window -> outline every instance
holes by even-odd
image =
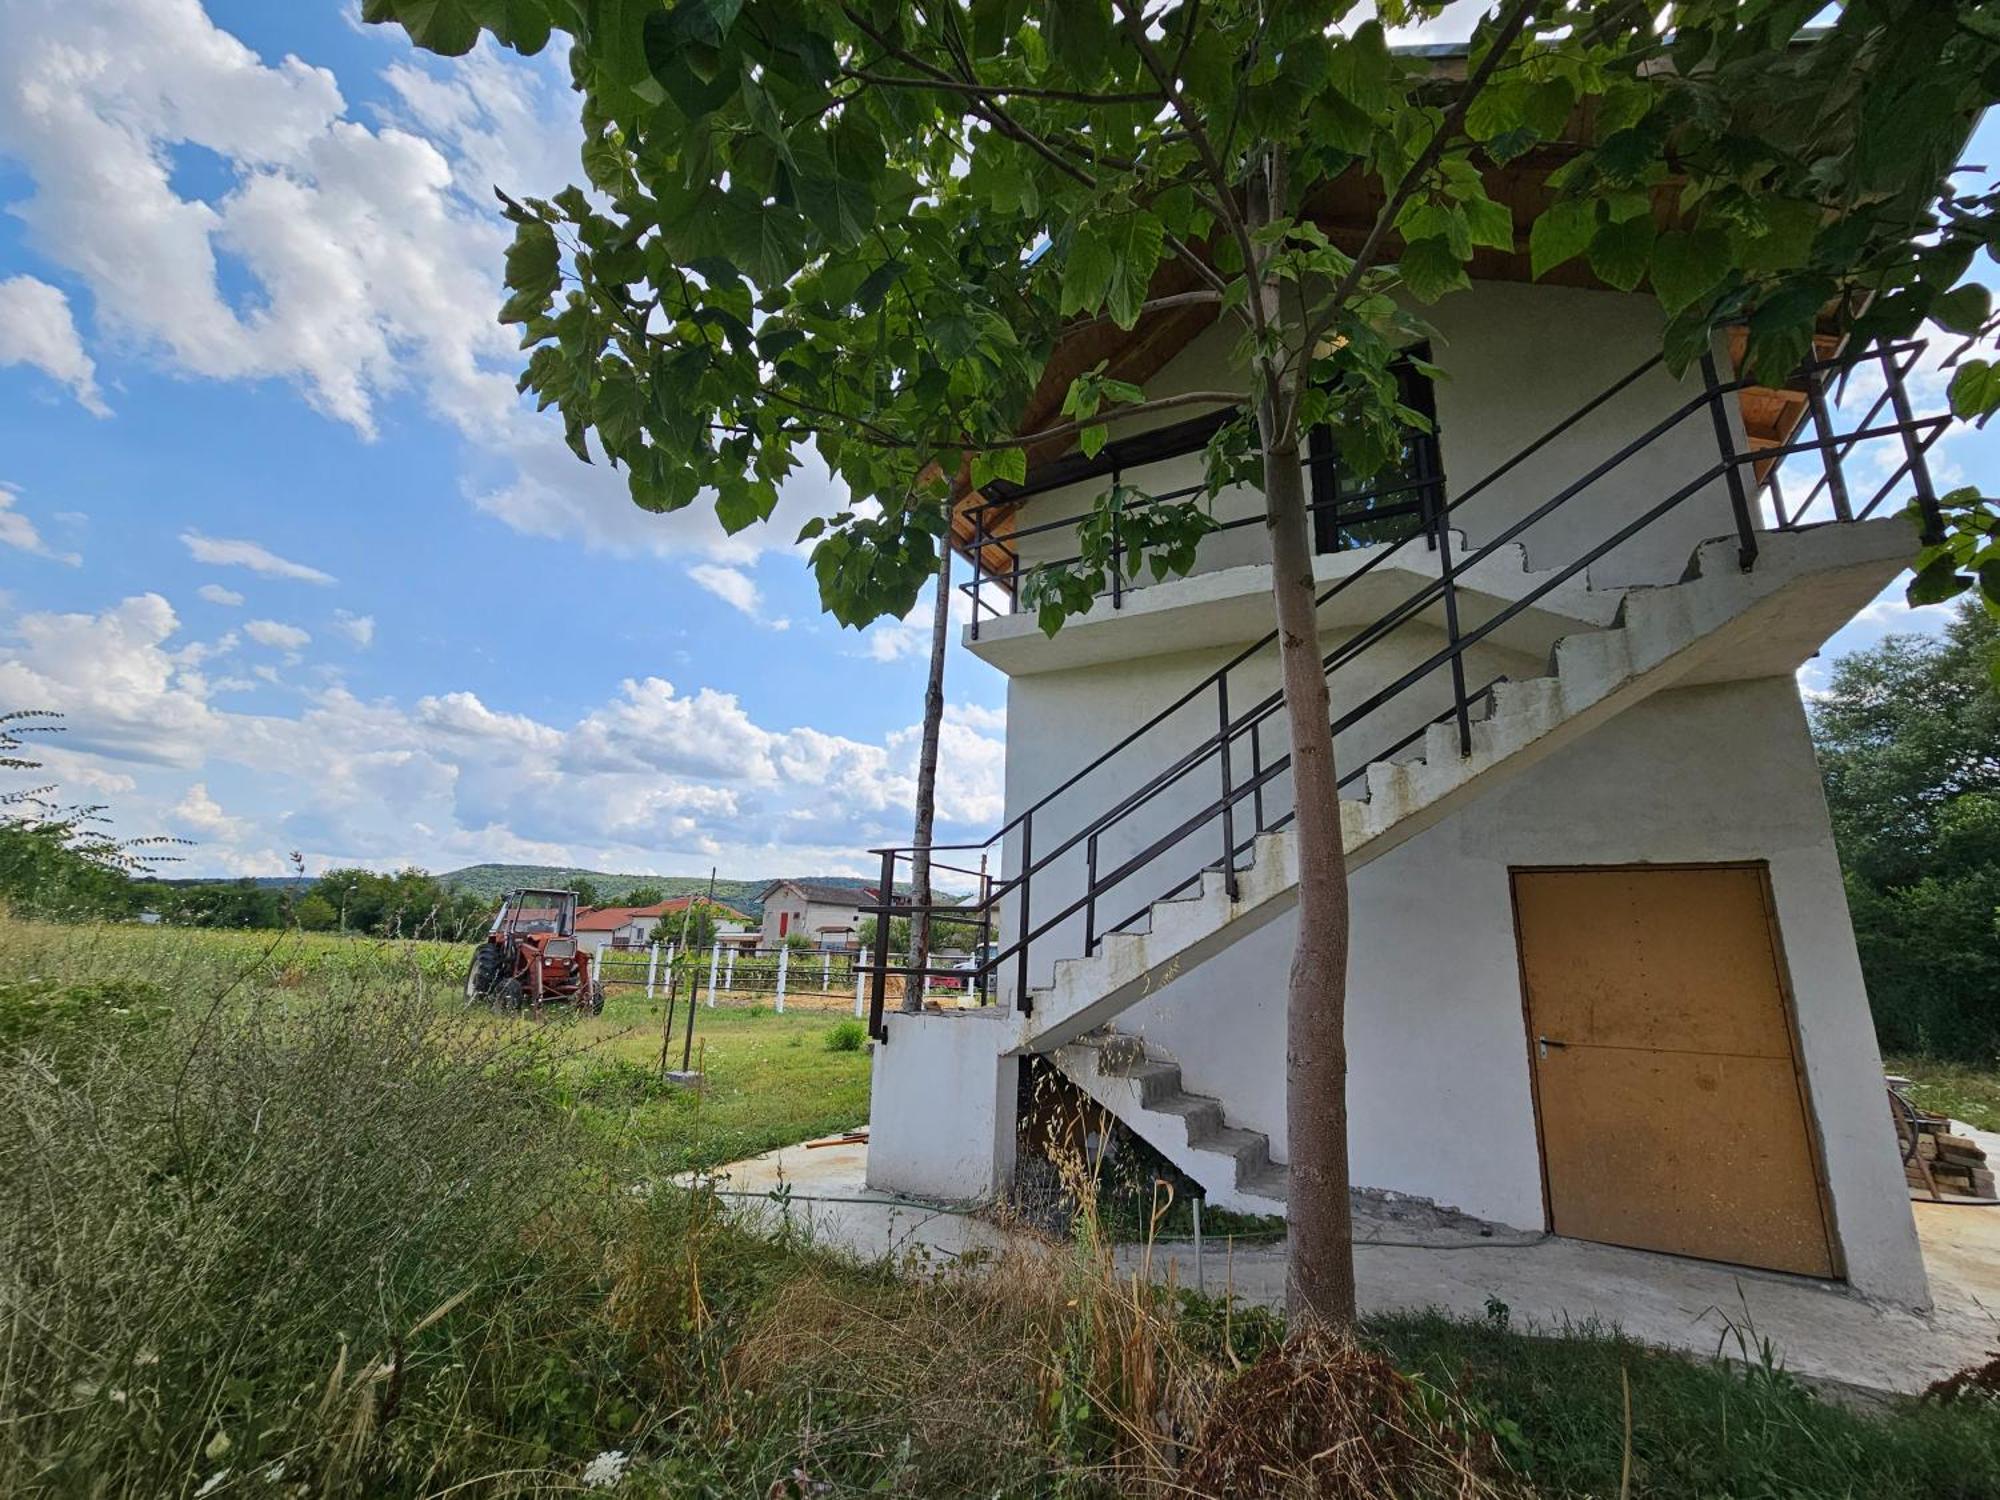
[[[1395,366],[1401,402],[1432,420],[1432,433],[1407,432],[1401,456],[1364,481],[1342,470],[1332,429],[1317,428],[1309,436],[1310,489],[1315,551],[1324,553],[1397,541],[1419,533],[1444,502],[1443,475],[1435,429],[1435,401],[1431,380],[1416,369],[1410,358],[1429,361],[1429,346],[1420,344]]]

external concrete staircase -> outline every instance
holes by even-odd
[[[1702,545],[1674,585],[1625,589],[1610,625],[1563,636],[1553,647],[1547,676],[1498,684],[1472,731],[1471,754],[1461,756],[1456,723],[1432,724],[1417,758],[1371,762],[1354,784],[1366,792],[1340,804],[1349,869],[1358,868],[1654,693],[1681,685],[1789,673],[1884,586],[1911,552],[1911,530],[1899,519],[1768,536],[1754,571],[1740,569],[1735,538]],[[1031,1008],[1020,1019],[1019,1050],[1051,1054],[1072,1080],[1204,1186],[1215,1205],[1247,1212],[1282,1213],[1285,1177],[1264,1135],[1228,1125],[1222,1102],[1186,1090],[1178,1064],[1108,1027],[1129,1006],[1289,910],[1296,900],[1298,859],[1293,831],[1258,834],[1232,901],[1221,868],[1210,869],[1186,898],[1154,903],[1142,928],[1106,934],[1097,953],[1055,961],[1052,984],[1031,991]]]
[[[1108,1030],[1088,1034],[1054,1054],[1058,1065],[1088,1096],[1131,1127],[1204,1189],[1209,1204],[1236,1212],[1273,1215],[1284,1213],[1287,1170],[1272,1159],[1269,1138],[1260,1132],[1228,1125],[1221,1101],[1186,1091],[1178,1063],[1149,1051],[1141,1038]]]

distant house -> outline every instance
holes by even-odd
[[[874,887],[810,880],[777,880],[768,885],[760,895],[762,906],[762,947],[773,948],[784,945],[795,936],[804,936],[817,950],[842,951],[858,948],[862,916],[860,908],[878,900]]]
[[[579,912],[576,922],[576,932],[580,947],[594,953],[609,947],[616,949],[643,947],[652,941],[656,933],[663,942],[677,937],[685,913],[692,902],[712,907],[720,936],[749,929],[750,920],[743,912],[700,896],[687,896],[640,907],[620,906],[587,908]]]

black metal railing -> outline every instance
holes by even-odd
[[[1437,724],[1453,725],[1460,754],[1471,753],[1473,710],[1490,700],[1504,678],[1466,689],[1466,655],[1520,615],[1719,481],[1728,493],[1740,567],[1755,567],[1759,535],[1869,519],[1907,475],[1925,538],[1941,534],[1941,519],[1925,455],[1952,419],[1915,416],[1905,383],[1924,345],[1910,340],[1803,365],[1787,386],[1805,391],[1810,437],[1739,448],[1727,405],[1754,381],[1721,379],[1711,359],[1701,360],[1702,391],[1476,546],[1455,554],[1454,516],[1661,364],[1647,359],[1447,503],[1441,473],[1409,480],[1434,494],[1417,530],[1378,547],[1316,596],[1322,607],[1419,541],[1436,556],[1436,572],[1383,613],[1345,638],[1322,658],[1329,679],[1415,620],[1437,627],[1445,643],[1332,719],[1334,734],[1345,732],[1443,670],[1451,703],[1342,776],[1343,787],[1366,773],[1367,765],[1399,756]],[[1048,956],[1035,947],[1075,921],[1082,931],[1054,943],[1058,957],[1089,954],[1104,940],[1217,871],[1231,890],[1256,837],[1288,826],[1293,810],[1272,808],[1291,757],[1266,755],[1267,728],[1283,711],[1283,692],[1268,691],[1233,713],[1231,677],[1254,660],[1269,665],[1275,630],[1193,685],[981,841],[932,846],[933,869],[939,856],[1000,855],[1009,875],[980,884],[982,933],[1006,926],[1004,946],[983,941],[972,985],[986,996],[1011,969],[1015,1004],[1032,1008],[1031,955]],[[1539,524],[1642,456],[1658,458],[1661,441],[1707,413],[1717,458],[1672,486],[1665,496],[1556,568],[1533,575],[1535,585],[1473,624],[1465,620],[1466,577]],[[893,961],[887,934],[890,918],[918,914],[917,905],[892,897],[871,908],[878,924],[870,976],[870,1032],[882,1040],[890,977],[901,975],[906,994],[937,970]],[[1842,434],[1824,396],[1827,383],[1866,365],[1880,365],[1884,391],[1854,427]],[[1092,777],[1133,783],[1039,849],[1037,819]],[[1900,461],[1864,504],[1855,505],[1846,468],[1857,447],[1880,440],[1900,443]],[[1100,926],[1099,907],[1198,836],[1212,852],[1159,876],[1130,915]],[[1215,727],[1160,764],[1157,748],[1168,722],[1191,712]],[[1810,455],[1821,473],[1803,501],[1786,506],[1779,477],[1787,459]],[[1079,892],[1037,908],[1034,889],[1066,861]],[[913,851],[880,848],[881,891],[897,892]],[[1187,789],[1209,767],[1218,791],[1206,801]],[[969,907],[923,907],[942,920],[967,921]],[[1133,847],[1107,860],[1103,850],[1114,837]],[[1155,831],[1139,820],[1149,812],[1165,829]],[[1876,424],[1886,402],[1895,420]]]

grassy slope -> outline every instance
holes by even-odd
[[[1038,1400],[1040,1384],[1084,1351],[1116,1361],[1079,1312],[1070,1326],[927,1303],[930,1292],[829,1273],[797,1247],[734,1245],[662,1202],[652,1231],[635,1238],[614,1228],[557,1282],[567,1300],[511,1335],[521,1363],[483,1366],[496,1389],[470,1388],[482,1425],[478,1446],[449,1419],[406,1416],[405,1438],[442,1476],[513,1443],[525,1462],[573,1476],[597,1449],[637,1450],[649,1460],[645,1478],[620,1493],[764,1493],[795,1468],[840,1478],[843,1495],[879,1483],[927,1494],[1041,1495],[1061,1471],[1077,1495],[1133,1492],[1083,1477],[1105,1438]],[[1822,1404],[1781,1375],[1735,1373],[1602,1337],[1525,1339],[1502,1326],[1408,1316],[1373,1321],[1368,1336],[1456,1400],[1501,1445],[1526,1493],[1562,1497],[1619,1494],[1625,1379],[1630,1379],[1634,1494],[1653,1497],[1922,1495],[1937,1500],[2000,1496],[2000,1413],[1905,1407],[1889,1420],[1866,1420]],[[602,1145],[613,1179],[715,1163],[861,1122],[867,1112],[867,1054],[828,1048],[839,1014],[698,1008],[695,1035],[708,1086],[696,1094],[655,1083],[661,1010],[634,993],[616,992],[603,1018],[538,1027],[563,1052],[553,1098]],[[191,932],[135,928],[65,929],[18,923],[9,930],[15,971],[43,984],[145,978],[189,1012],[290,996],[305,1003],[420,976],[446,1006],[464,956],[459,947]],[[734,1381],[715,1387],[723,1363],[787,1332],[764,1313],[797,1298],[802,1339],[764,1378],[795,1410]],[[396,1262],[413,1279],[394,1329],[468,1285],[465,1269],[419,1239]],[[538,1305],[532,1262],[517,1272],[506,1302],[476,1302],[428,1337],[458,1341],[432,1356],[443,1381],[483,1317],[523,1318]],[[988,1366],[1007,1375],[966,1408],[951,1407],[948,1384]],[[677,1415],[713,1400],[728,1419],[711,1435]],[[1238,1350],[1248,1357],[1271,1320],[1237,1313]],[[325,1370],[310,1361],[269,1388],[324,1382]],[[1993,1079],[1952,1079],[1963,1095],[2000,1098]],[[187,1295],[225,1309],[234,1291],[197,1285]],[[337,1342],[302,1323],[315,1361]],[[210,1441],[203,1429],[177,1437],[189,1453]],[[93,1416],[100,1445],[121,1413]],[[219,1462],[197,1456],[187,1472],[198,1479]],[[606,1266],[610,1290],[578,1276]],[[374,1305],[373,1283],[344,1323]],[[929,1414],[957,1411],[952,1423],[923,1426]],[[1063,1318],[1062,1293],[1038,1316]],[[950,1355],[925,1365],[926,1345]]]

